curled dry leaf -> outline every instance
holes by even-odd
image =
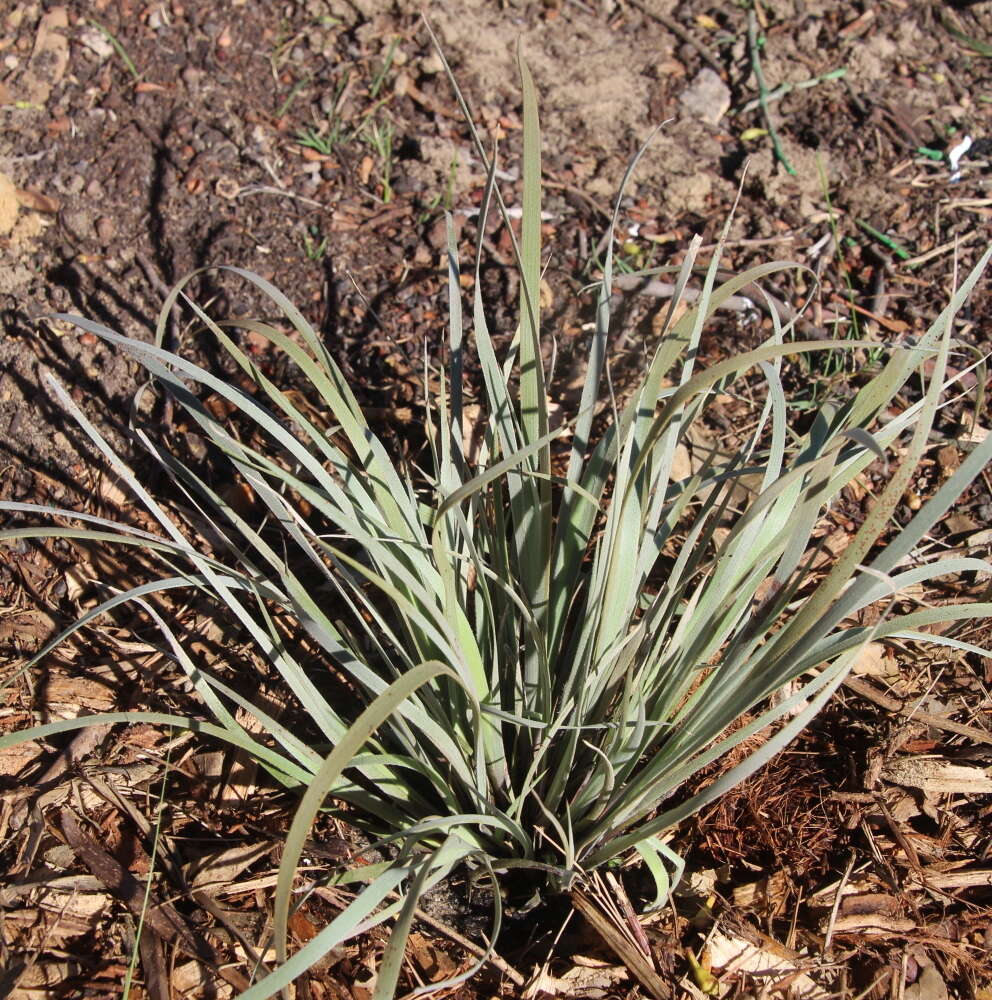
[[[220,885],[229,885],[244,871],[272,851],[274,846],[272,843],[259,843],[238,846],[199,856],[195,861],[191,863],[186,874],[188,879],[195,888],[202,889]]]
[[[534,1000],[543,996],[566,997],[586,997],[601,996],[603,990],[610,990],[628,979],[627,969],[622,966],[609,966],[591,967],[576,965],[559,977],[553,976],[546,968],[538,970],[526,986],[522,994],[523,1000]]]
[[[948,992],[946,984],[935,966],[931,964],[924,967],[917,980],[906,988],[903,995],[906,1000],[947,1000]]]
[[[48,214],[56,214],[61,206],[59,200],[31,189],[19,189],[15,192],[20,205],[31,210]]]
[[[894,672],[895,664],[883,643],[871,642],[866,644],[860,652],[852,668],[852,674],[876,677],[883,677]]]
[[[760,975],[762,983],[770,986],[777,981],[788,996],[801,997],[805,1000],[826,1000],[829,994],[808,975],[800,970],[793,953],[769,938],[760,943],[751,941],[733,932],[718,931],[710,937],[707,948],[710,967],[725,981],[730,976]]]

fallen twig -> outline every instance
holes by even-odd
[[[802,315],[789,303],[762,289],[762,294],[753,298],[741,295],[729,296],[723,300],[719,308],[736,312],[743,312],[760,308],[769,313],[773,308],[785,322],[795,321],[796,329],[811,339],[824,340],[831,339],[832,333]],[[613,278],[613,285],[616,289],[659,298],[669,298],[675,293],[675,285],[657,280],[648,280],[638,275],[618,275]],[[696,301],[700,294],[698,289],[686,287],[683,292],[683,300],[690,303]],[[824,313],[824,320],[832,323],[837,321],[837,316]]]
[[[965,246],[984,236],[986,232],[979,227],[968,234],[956,238],[917,256],[903,262],[906,267],[913,268],[952,251],[957,247]]]
[[[992,735],[972,726],[960,724],[926,712],[919,711],[915,705],[905,705],[897,699],[883,693],[867,682],[854,677],[849,677],[844,680],[843,685],[856,694],[887,710],[934,728],[966,737],[977,743],[988,745],[992,745]]]

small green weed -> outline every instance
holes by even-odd
[[[322,155],[327,156],[333,153],[334,151],[344,139],[344,132],[339,121],[333,121],[328,130],[323,133],[311,127],[297,133],[296,142],[300,145],[314,150]]]
[[[135,82],[140,82],[142,75],[138,70],[135,64],[118,38],[100,22],[92,19],[88,22],[98,29],[108,41]]]
[[[392,64],[399,38],[395,36],[391,42],[383,64],[379,70],[374,76],[370,84],[369,91],[369,95],[372,100],[376,99],[390,69]]]
[[[394,124],[390,120],[376,118],[367,122],[362,134],[363,139],[375,153],[379,160],[380,166],[380,179],[382,187],[382,201],[388,204],[392,199],[391,179],[393,171],[393,143],[395,131]]]
[[[275,111],[275,118],[281,118],[286,114],[298,95],[302,91],[311,83],[311,77],[304,77],[296,82],[290,90],[287,96]]]
[[[319,226],[311,224],[303,233],[304,254],[308,260],[316,262],[322,261],[325,257],[328,245],[328,236],[322,236]]]
[[[346,128],[341,112],[341,104],[350,82],[350,74],[345,72],[336,89],[326,121],[300,131],[296,134],[296,140],[299,145],[312,149],[324,156],[331,155],[338,146],[350,140],[354,136]]]
[[[438,191],[430,200],[417,217],[417,224],[422,225],[435,215],[439,209],[449,213],[453,207],[454,185],[457,174],[458,160],[456,155],[451,161],[444,190]]]

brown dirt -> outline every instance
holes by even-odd
[[[443,210],[450,207],[468,248],[485,176],[413,1],[345,0],[8,3],[0,9],[0,418],[1,496],[112,513],[124,497],[39,380],[52,371],[115,444],[124,446],[137,369],[98,340],[42,315],[72,311],[150,341],[165,289],[193,269],[224,263],[257,270],[284,291],[319,329],[375,418],[402,443],[419,416],[423,344],[443,341]],[[738,111],[756,96],[744,5],[666,0],[443,0],[427,10],[487,142],[498,136],[507,204],[519,200],[520,99],[514,49],[519,38],[541,96],[550,318],[563,359],[578,361],[591,303],[577,293],[595,271],[598,244],[626,164],[656,124],[667,121],[642,160],[621,206],[617,255],[629,266],[676,263],[695,231],[712,244],[744,179],[727,259],[733,269],[773,257],[804,259],[821,277],[811,323],[821,330],[835,313],[846,333],[848,281],[869,334],[890,341],[923,328],[947,297],[956,263],[966,270],[989,241],[988,150],[965,161],[960,181],[919,149],[947,150],[963,136],[992,137],[992,64],[948,34],[944,19],[987,44],[992,37],[992,2],[770,0],[761,5],[762,65],[769,89],[847,67],[846,78],[795,90],[770,108],[794,177],[775,159],[760,110]],[[648,931],[670,982],[687,973],[680,947],[698,948],[711,923],[695,912],[704,903],[741,938],[740,920],[789,945],[793,962],[842,995],[891,996],[991,996],[987,794],[931,794],[886,778],[887,761],[901,754],[960,759],[979,771],[988,764],[975,743],[847,693],[792,750],[682,835],[696,874],[695,895]],[[71,804],[124,874],[139,880],[148,869],[148,825],[165,766],[163,735],[143,727],[51,752],[35,747],[1,754],[0,848],[8,873],[0,882],[3,984],[18,996],[105,996],[120,990],[134,906],[124,888],[100,882],[66,812]],[[166,897],[205,859],[212,860],[227,921],[251,943],[259,943],[287,804],[262,795],[197,745],[175,746]],[[143,707],[161,697],[160,656],[122,621],[54,657],[44,673],[5,688],[4,730],[26,724],[33,715]],[[0,640],[10,672],[92,597],[77,584],[102,557],[62,544],[6,546],[0,568]],[[174,996],[232,995],[210,962],[250,968],[236,934],[190,896],[175,899],[177,930],[161,930],[142,957],[144,992],[168,961]],[[875,692],[989,730],[988,663],[958,656],[920,660],[895,646],[868,673]],[[362,997],[378,947],[375,937],[347,950],[303,988],[313,997]],[[578,934],[558,949],[555,990],[583,996],[634,995],[630,979],[574,975],[597,947]],[[486,237],[492,324],[505,335],[514,295],[508,234],[496,223]],[[266,313],[266,300],[229,276],[206,274],[192,286],[221,318]],[[616,365],[636,364],[651,336],[655,299],[626,298]],[[988,478],[965,497],[942,535],[965,545],[992,517]],[[412,958],[423,978],[464,965],[465,952],[425,926]],[[712,357],[762,335],[761,320],[745,313],[714,328],[702,347]],[[959,321],[960,337],[987,351],[992,307],[986,280]],[[821,968],[830,909],[844,873],[849,888],[831,936],[833,966]],[[325,899],[302,912],[293,934],[302,942],[334,909]],[[390,174],[368,137],[373,124],[394,128]],[[176,325],[171,345],[211,363],[188,325]],[[944,452],[921,473],[918,491],[931,491],[955,456]],[[909,266],[859,224],[882,231],[923,261]],[[809,280],[793,276],[772,289],[783,301],[801,302]],[[297,141],[310,130],[324,140],[339,126],[344,138],[321,153]],[[462,996],[520,992],[495,976]],[[735,990],[760,989],[760,976],[726,975]],[[102,564],[103,579],[126,579],[135,566]],[[199,635],[205,623],[187,608],[183,627]],[[816,254],[836,223],[841,243]],[[863,496],[835,516],[857,520]],[[232,861],[222,846],[254,849]],[[202,636],[221,655],[223,636]]]

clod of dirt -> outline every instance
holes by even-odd
[[[98,238],[101,242],[106,243],[113,239],[116,233],[116,225],[112,217],[106,216],[102,216],[97,219],[94,227]]]
[[[712,68],[706,67],[700,71],[689,86],[682,93],[679,98],[679,103],[685,115],[716,126],[731,105],[731,92],[719,75]]]

